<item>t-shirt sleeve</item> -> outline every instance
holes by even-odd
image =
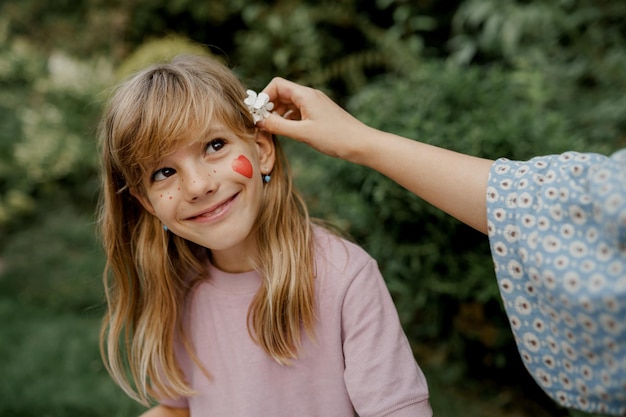
[[[425,378],[414,358],[411,348],[400,324],[396,309],[375,261],[370,259],[354,278],[346,292],[342,310],[342,325],[345,366],[344,378],[352,402],[359,416],[428,417],[433,415],[428,400],[428,390]]]
[[[559,155],[537,157],[525,162],[502,159],[495,162],[491,170],[487,193],[488,234],[500,292],[521,357],[529,372],[548,395],[561,405],[595,413],[626,414],[626,149],[609,156],[569,152]]]

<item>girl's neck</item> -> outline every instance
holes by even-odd
[[[230,273],[241,273],[250,271],[254,269],[251,255],[249,254],[254,253],[250,250],[245,250],[240,249],[236,250],[217,251],[213,250],[208,251],[211,264],[218,269]]]

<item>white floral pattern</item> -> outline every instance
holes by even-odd
[[[523,362],[532,376],[548,395],[561,405],[592,413],[626,416],[626,148],[608,157],[596,154],[569,152],[559,155],[537,157],[525,162],[498,159],[492,168],[487,193],[488,217],[488,232],[500,291]]]

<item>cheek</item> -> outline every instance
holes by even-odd
[[[253,174],[253,168],[251,163],[248,158],[243,155],[239,155],[236,159],[234,159],[231,165],[233,171],[248,178],[252,178]]]
[[[179,187],[174,191],[167,191],[161,192],[158,194],[158,198],[155,199],[157,200],[152,203],[154,204],[161,204],[170,200],[173,200],[175,196],[179,191],[180,193],[180,187]]]
[[[164,191],[154,195],[150,200],[156,215],[160,218],[170,210],[176,206],[177,197],[180,192],[180,187],[179,189],[170,191]]]

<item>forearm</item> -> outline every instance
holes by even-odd
[[[347,138],[353,143],[359,143],[343,156],[350,161],[376,170],[393,180],[431,204],[483,233],[487,233],[486,198],[486,191],[489,173],[493,161],[466,155],[383,132],[370,128],[360,130],[358,138]]]
[[[368,127],[340,107],[321,92],[280,78],[275,78],[264,90],[277,105],[275,114],[259,122],[259,126],[275,134],[284,135],[308,144],[322,153],[375,169],[435,206],[485,234],[487,229],[486,210],[486,189],[492,161],[462,154],[414,141]]]

